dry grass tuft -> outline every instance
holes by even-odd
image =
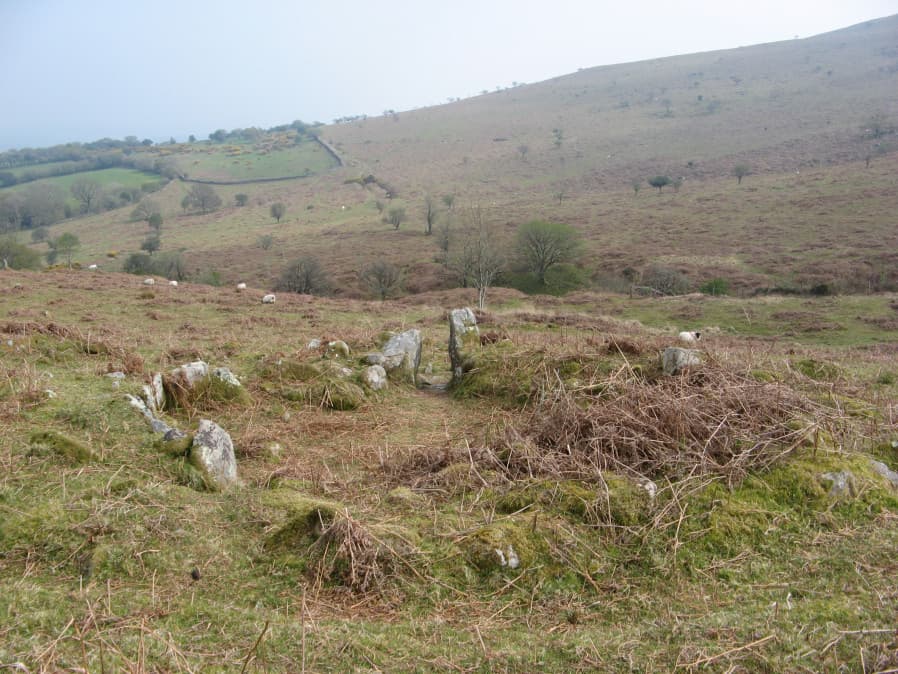
[[[404,564],[410,566],[403,556],[414,548],[408,541],[394,534],[390,534],[390,541],[383,535],[378,535],[350,515],[347,509],[335,517],[333,521],[309,549],[315,581],[319,585],[328,580],[337,582],[356,592],[364,593],[383,589],[385,581]]]
[[[683,377],[664,377],[651,382],[638,377],[608,379],[599,397],[574,394],[560,382],[543,396],[521,423],[508,426],[497,450],[508,472],[515,476],[560,476],[589,479],[609,470],[636,476],[680,478],[693,475],[716,474],[736,483],[750,471],[762,470],[798,446],[815,431],[816,424],[795,422],[813,407],[811,401],[795,391],[778,383],[760,383],[713,364]]]

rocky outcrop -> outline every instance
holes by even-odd
[[[450,334],[449,339],[449,354],[453,380],[457,380],[466,372],[474,367],[474,351],[480,346],[479,331],[474,313],[470,308],[451,310],[449,317]]]

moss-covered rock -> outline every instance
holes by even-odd
[[[77,463],[88,463],[98,458],[94,452],[85,444],[54,431],[34,432],[30,437],[30,443],[33,449],[42,448],[50,450]]]
[[[468,564],[483,574],[529,568],[535,564],[540,557],[547,554],[547,544],[541,537],[540,530],[532,527],[529,520],[508,519],[479,528],[458,541]]]

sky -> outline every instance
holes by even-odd
[[[155,140],[205,138],[217,128],[269,127],[298,120],[330,122],[335,118],[428,106],[518,82],[537,82],[583,68],[812,36],[898,12],[897,0],[754,0],[750,2],[672,0],[392,0],[388,2],[353,0],[30,0],[0,0],[0,150],[131,135]]]

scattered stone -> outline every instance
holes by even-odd
[[[229,487],[237,482],[237,466],[232,441],[228,433],[212,421],[203,419],[199,422],[199,426],[190,449],[189,458],[190,464],[201,473],[207,488],[217,491]]]
[[[44,392],[46,395],[48,399],[52,399],[57,398],[57,393],[54,391],[50,389],[46,389]]]
[[[171,371],[171,376],[183,382],[190,388],[200,381],[208,376],[209,372],[208,364],[203,361],[195,361],[183,365]]]
[[[276,300],[276,296],[273,294],[267,294],[262,297],[262,300],[261,300],[263,304],[274,304]]]
[[[126,378],[126,373],[119,371],[110,372],[105,374],[104,376],[110,379],[115,380],[122,380]]]
[[[650,480],[646,480],[645,482],[641,483],[641,487],[645,490],[648,495],[650,500],[654,500],[657,493],[657,484]]]
[[[370,388],[375,391],[379,391],[386,387],[388,383],[386,370],[381,365],[370,365],[363,373],[362,378],[364,383]]]
[[[148,278],[143,281],[143,285],[145,285],[150,286],[155,285],[155,280],[152,278]]]
[[[353,376],[353,369],[346,367],[341,367],[337,372],[340,377],[347,378]]]
[[[269,458],[275,459],[279,459],[282,454],[283,448],[281,444],[277,442],[271,442],[266,445],[266,452]]]
[[[898,473],[892,470],[885,464],[876,460],[871,460],[872,467],[875,472],[887,480],[893,488],[898,488]]]
[[[680,374],[687,368],[702,364],[699,355],[699,351],[691,349],[685,349],[677,347],[669,347],[664,350],[662,357],[662,366],[664,374],[672,376]]]
[[[146,402],[135,396],[128,394],[126,398],[131,406],[138,410],[146,419],[154,432],[164,434],[172,430],[166,423],[156,418],[153,412],[149,408]]]
[[[821,475],[822,480],[830,482],[831,484],[828,494],[830,498],[839,499],[847,496],[851,497],[855,497],[857,493],[855,478],[852,472],[848,470],[833,472],[828,472]]]
[[[422,339],[419,329],[410,329],[399,334],[391,336],[382,349],[383,360],[380,364],[388,374],[402,381],[406,381],[412,384],[416,384],[417,372],[420,363]]]
[[[449,356],[453,379],[458,379],[466,372],[473,368],[474,364],[472,350],[480,345],[479,332],[476,322],[476,318],[471,308],[455,309],[450,312]]]
[[[350,348],[343,340],[335,340],[328,343],[325,355],[329,358],[341,357],[346,358],[350,358]]]
[[[320,339],[315,338],[315,339],[310,340],[306,347],[309,350],[316,350],[321,347],[322,343]]]
[[[385,361],[385,358],[383,354],[378,352],[370,353],[365,356],[364,361],[370,365],[377,365],[382,366]]]
[[[219,367],[212,370],[211,375],[212,377],[220,380],[230,385],[240,387],[241,383],[237,377],[227,368],[223,367]]]

